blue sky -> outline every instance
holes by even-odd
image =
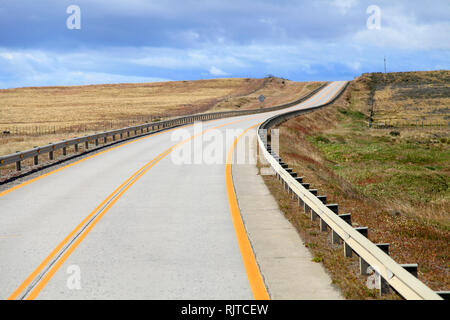
[[[270,74],[298,81],[317,80],[349,80],[365,72],[383,71],[383,56],[387,57],[387,71],[404,71],[450,69],[450,1],[317,0],[313,1],[285,0],[272,1],[266,0],[182,0],[39,0],[0,0],[0,88],[35,86],[207,79],[221,77],[263,77]],[[81,30],[71,30],[66,27],[66,8],[71,5],[78,5],[81,10]],[[380,29],[369,29],[366,23],[371,14],[366,11],[370,5],[377,5],[381,11]]]

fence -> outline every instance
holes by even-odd
[[[95,131],[103,131],[131,126],[144,123],[148,123],[170,118],[167,116],[146,116],[141,118],[96,121],[72,124],[60,125],[0,125],[0,137],[19,136],[38,136],[55,134],[76,133],[83,133]]]
[[[372,122],[369,126],[375,129],[388,129],[392,128],[411,129],[427,129],[440,130],[438,129],[446,130],[450,130],[450,121],[442,120],[425,120],[422,119],[418,120],[410,121],[388,120],[381,120]]]
[[[308,99],[324,88],[328,83],[323,84],[323,85],[297,100],[289,103],[264,109],[250,110],[244,110],[220,112],[209,113],[178,117],[173,119],[112,130],[101,133],[79,137],[47,145],[47,146],[38,147],[25,151],[3,156],[0,156],[0,167],[15,163],[17,172],[22,170],[22,161],[28,159],[32,159],[35,166],[39,164],[39,158],[44,154],[48,154],[48,160],[54,160],[54,153],[58,150],[62,150],[62,155],[66,157],[69,147],[73,146],[75,154],[80,151],[79,146],[84,144],[84,151],[88,150],[94,143],[97,148],[100,142],[104,144],[108,144],[108,138],[115,143],[118,136],[120,140],[127,139],[177,126],[184,125],[197,121],[201,121],[217,119],[228,117],[247,115],[274,111],[294,106]]]

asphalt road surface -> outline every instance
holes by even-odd
[[[258,273],[240,220],[233,205],[239,197],[227,181],[226,159],[232,149],[236,137],[245,130],[256,130],[257,124],[278,113],[310,107],[327,102],[344,86],[346,82],[333,82],[307,101],[294,107],[275,112],[216,120],[174,129],[136,139],[82,160],[65,168],[0,193],[0,298],[5,299],[240,299],[265,298],[264,285]]]

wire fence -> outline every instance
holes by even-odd
[[[435,129],[450,130],[450,121],[446,120],[441,120],[422,119],[418,120],[409,121],[389,120],[384,120],[374,121],[368,124],[370,128],[379,129],[388,129],[392,128],[411,129]]]
[[[109,120],[85,122],[84,123],[66,124],[59,124],[51,125],[47,124],[43,125],[0,125],[0,137],[19,136],[35,136],[50,135],[72,133],[80,133],[96,131],[105,131],[129,126],[133,126],[145,123],[155,122],[168,119],[168,116],[164,115],[165,116],[149,116],[130,119]]]

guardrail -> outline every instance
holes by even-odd
[[[303,206],[305,213],[310,213],[312,220],[320,219],[320,231],[325,232],[331,229],[332,235],[332,243],[337,244],[343,243],[345,257],[351,257],[354,251],[360,258],[360,273],[366,275],[370,265],[377,272],[380,285],[380,293],[387,293],[391,287],[406,299],[433,300],[440,300],[444,297],[448,298],[448,292],[435,292],[417,279],[417,265],[399,265],[388,254],[389,244],[375,244],[368,239],[368,227],[356,228],[351,227],[351,214],[338,214],[338,204],[326,204],[326,195],[318,195],[318,191],[310,188],[309,183],[304,183],[303,178],[298,176],[296,172],[292,171],[272,149],[270,144],[267,140],[267,130],[293,117],[327,106],[340,96],[347,86],[348,82],[331,102],[305,110],[298,110],[275,116],[270,118],[260,125],[258,129],[258,143],[263,155],[275,172],[278,178],[283,184],[285,189],[297,200],[299,205]]]
[[[245,110],[218,112],[192,115],[179,117],[173,119],[152,123],[148,123],[105,132],[61,141],[62,142],[52,143],[46,146],[37,147],[25,151],[3,156],[0,156],[0,167],[15,163],[17,172],[22,170],[22,161],[27,159],[34,158],[34,165],[38,165],[40,156],[47,153],[49,160],[54,160],[54,152],[62,149],[63,156],[67,155],[67,148],[73,146],[75,152],[79,152],[79,144],[85,144],[84,151],[89,150],[89,143],[95,143],[96,148],[101,141],[106,144],[109,137],[113,142],[136,137],[141,136],[145,134],[157,132],[162,130],[192,123],[196,121],[200,121],[211,120],[229,117],[269,112],[291,107],[308,99],[330,83],[327,82],[306,95],[292,102],[268,108],[253,110]]]

